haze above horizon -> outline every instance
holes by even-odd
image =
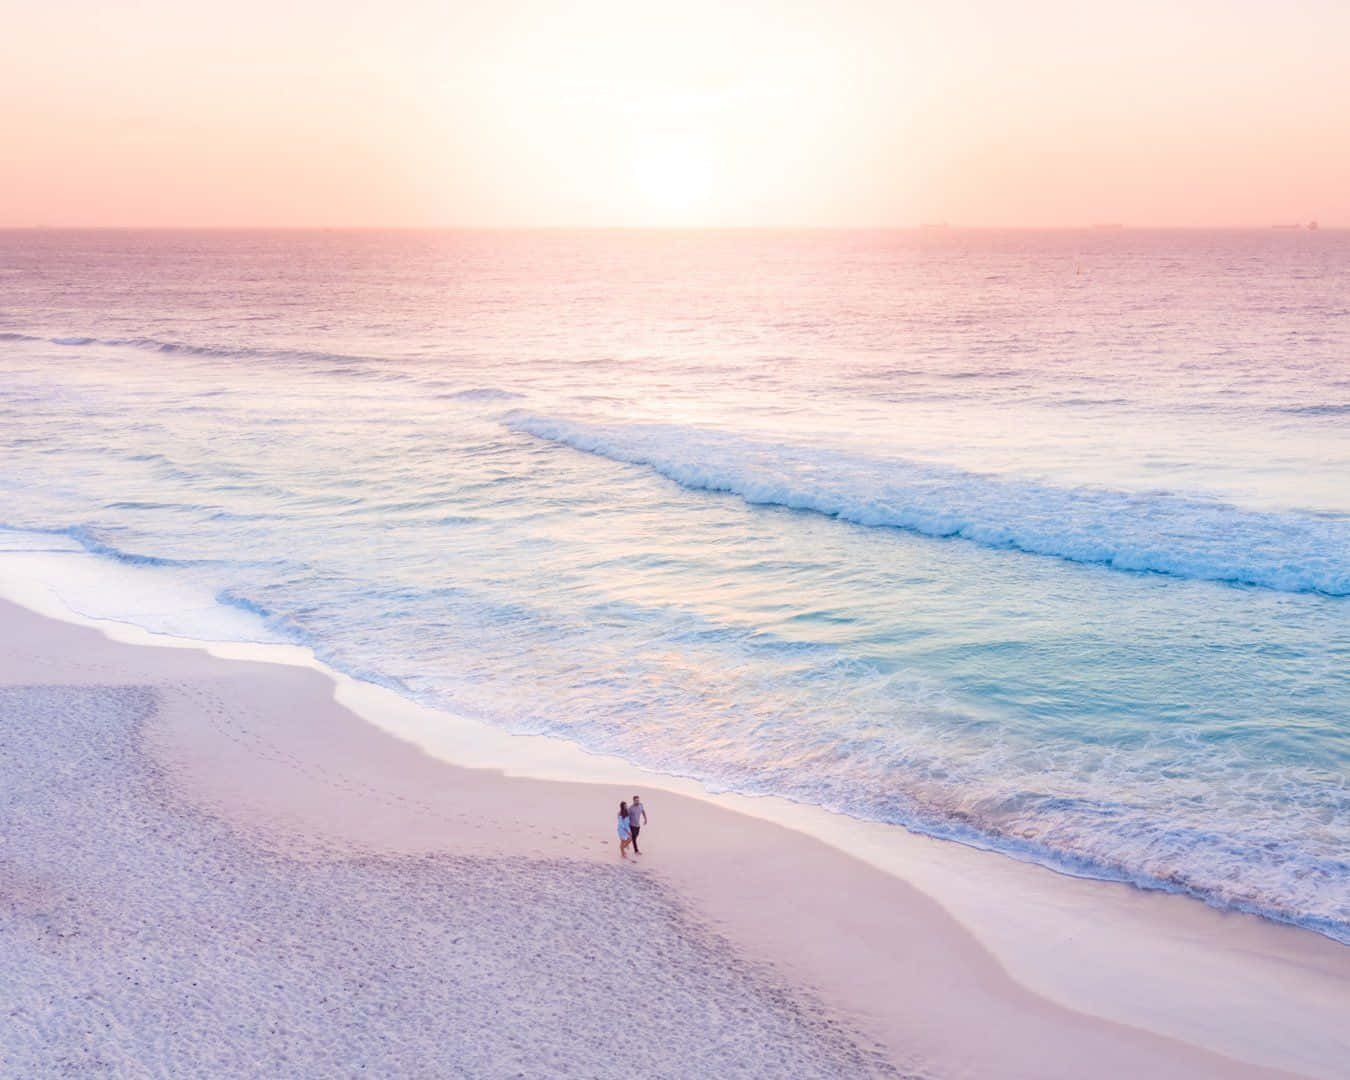
[[[913,226],[935,221],[975,227],[1192,226],[1350,225],[1350,90],[1338,44],[1350,37],[1350,4],[1199,0],[1180,12],[1160,0],[1143,0],[1129,10],[1048,0],[1017,5],[970,0],[940,10],[873,0],[783,5],[754,0],[732,9],[704,0],[669,10],[595,0],[565,6],[519,0],[495,5],[359,0],[339,12],[314,0],[243,1],[227,9],[148,0],[134,10],[74,0],[10,11],[0,53],[7,104],[0,126],[6,179],[0,226],[427,227],[482,226]]]

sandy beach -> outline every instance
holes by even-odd
[[[1151,970],[1143,987],[1182,987],[1196,1015],[1158,1031],[1092,1014],[1035,992],[942,903],[896,875],[793,829],[639,780],[651,817],[641,864],[620,862],[610,820],[623,788],[512,777],[496,770],[458,767],[376,727],[335,700],[335,682],[319,670],[215,657],[199,649],[137,646],[6,603],[0,609],[7,826],[1,874],[8,932],[0,944],[11,998],[0,1060],[11,1075],[53,1075],[72,1070],[214,1074],[556,1076],[1335,1076],[1342,1063],[1350,950],[1315,935],[1211,910],[1191,901],[1049,875],[1067,899],[1077,887],[1124,897],[1212,960],[1210,971]],[[1225,961],[1244,959],[1252,986],[1224,985]],[[1092,977],[1106,985],[1141,980],[1124,962]],[[1072,934],[1045,965],[1074,967]],[[1101,1012],[1110,995],[1082,999]]]
[[[8,147],[0,212],[0,1078],[86,1077],[505,1080],[1350,1080],[1350,144],[1347,3],[1105,4],[569,3],[144,3],[10,5],[1,42]]]

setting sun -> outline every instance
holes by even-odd
[[[904,225],[936,220],[971,225],[1059,225],[1109,220],[1158,225],[1260,224],[1317,217],[1325,226],[1350,221],[1350,146],[1342,136],[1350,89],[1335,43],[1350,35],[1350,6],[1317,3],[1304,15],[1256,5],[1231,20],[1149,0],[1106,34],[1093,10],[1047,0],[1013,8],[985,0],[938,10],[867,0],[836,5],[722,4],[698,0],[665,11],[605,0],[573,4],[432,5],[412,0],[332,12],[316,0],[274,4],[245,0],[229,11],[153,0],[134,7],[80,4],[83,33],[72,34],[68,5],[31,5],[11,20],[0,47],[7,92],[0,132],[10,149],[0,224],[315,225]]]
[[[134,0],[12,1],[0,37],[0,946],[0,1074],[54,1075],[819,1080],[913,1076],[1019,1080],[1345,1080],[1350,993],[1350,95],[1350,0],[956,0],[692,0],[659,6],[623,0]]]
[[[713,188],[716,164],[711,155],[694,137],[653,137],[635,147],[631,163],[635,200],[652,217],[669,220],[697,217],[705,209]]]

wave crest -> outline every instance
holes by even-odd
[[[991,547],[1132,571],[1260,587],[1287,592],[1350,596],[1350,516],[1250,511],[1216,500],[1159,491],[1133,492],[1088,487],[1066,488],[902,459],[879,459],[798,445],[768,443],[717,431],[661,424],[597,424],[520,414],[504,421],[514,430],[620,462],[645,466],[689,489],[734,494],[751,503],[819,513],[864,526],[897,528],[936,538],[958,538]]]
[[[77,335],[46,337],[8,331],[0,333],[0,342],[41,342],[71,348],[94,346],[154,352],[159,354],[228,359],[274,359],[314,363],[359,364],[374,361],[380,358],[291,349],[197,344],[145,337],[125,338],[100,338]],[[332,374],[346,374],[345,369],[339,369]]]
[[[446,400],[483,401],[493,401],[520,399],[525,396],[519,393],[494,387],[476,387],[437,395],[437,397]]]

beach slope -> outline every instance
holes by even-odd
[[[1290,1073],[1079,1011],[1031,991],[943,906],[908,883],[805,834],[702,800],[644,788],[652,819],[641,864],[620,863],[611,821],[616,803],[633,792],[456,767],[376,728],[334,700],[335,682],[316,669],[217,658],[200,649],[137,647],[0,601],[0,785],[4,793],[4,845],[0,852],[0,966],[8,992],[0,1064],[9,1075],[51,1075],[75,1069],[194,1074],[569,1076],[1235,1077],[1333,1073],[1292,1060]],[[1334,944],[1313,973],[1328,986],[1347,986]],[[1309,964],[1292,956],[1291,981]]]

